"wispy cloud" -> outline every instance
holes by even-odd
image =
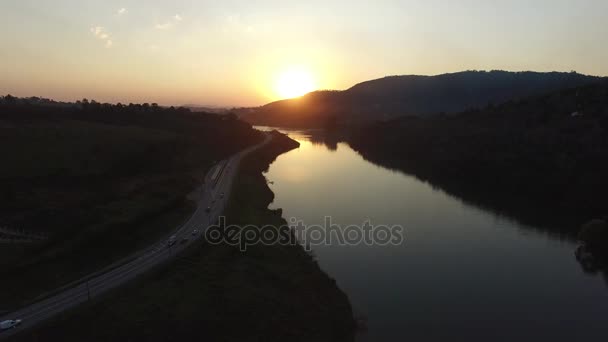
[[[161,30],[165,30],[169,29],[173,27],[180,22],[183,21],[183,17],[181,15],[177,14],[173,16],[172,16],[170,20],[166,22],[157,24],[156,23],[155,28]]]
[[[165,22],[167,23],[157,24],[155,25],[156,29],[165,30],[170,28],[173,27],[173,23],[171,22]]]
[[[91,28],[91,32],[97,37],[98,37],[104,32],[104,28],[100,26],[96,26]]]
[[[123,8],[118,9],[116,13],[119,17],[120,16],[124,15],[128,13],[128,10],[127,9],[123,7]]]
[[[95,26],[90,29],[90,30],[93,35],[98,39],[104,42],[104,47],[108,48],[112,47],[113,43],[113,42],[110,35],[104,27],[100,26]]]

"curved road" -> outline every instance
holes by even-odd
[[[231,187],[237,172],[238,165],[242,157],[266,144],[271,141],[271,136],[267,135],[265,140],[259,144],[248,148],[219,163],[210,170],[205,177],[205,183],[198,189],[199,197],[197,208],[189,220],[173,233],[176,237],[176,243],[169,247],[166,238],[159,242],[124,259],[129,261],[117,267],[95,275],[78,285],[16,311],[0,317],[0,321],[11,319],[22,319],[22,324],[15,329],[0,332],[0,339],[6,338],[24,329],[30,328],[40,322],[98,296],[131,280],[153,267],[162,263],[172,258],[197,240],[201,239],[205,231],[211,223],[216,221],[224,209],[227,202]],[[195,228],[200,233],[193,235]],[[227,196],[220,196],[223,192]],[[211,208],[208,213],[207,207]]]

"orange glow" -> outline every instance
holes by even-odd
[[[276,81],[275,90],[281,98],[292,98],[301,96],[316,89],[316,84],[312,75],[308,70],[301,68],[291,68],[281,73]]]

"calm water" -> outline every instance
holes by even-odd
[[[348,295],[357,315],[367,317],[368,331],[358,337],[362,341],[444,341],[448,340],[525,341],[529,340],[572,341],[580,340],[605,341],[608,337],[608,288],[602,277],[585,274],[573,256],[574,242],[560,240],[502,217],[466,204],[406,174],[389,170],[367,162],[345,143],[329,146],[314,143],[303,133],[289,132],[290,136],[301,143],[301,147],[280,156],[271,166],[266,175],[276,196],[272,208],[283,208],[285,218],[295,217],[307,224],[322,224],[324,216],[329,215],[340,225],[359,224],[370,218],[373,224],[403,225],[407,240],[400,246],[313,246],[314,252],[324,270],[337,280],[338,284]]]

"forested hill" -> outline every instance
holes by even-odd
[[[473,110],[450,116],[431,118],[409,117],[363,126],[349,139],[349,143],[366,158],[377,163],[411,173],[469,201],[501,211],[528,222],[537,224],[553,220],[568,223],[561,218],[570,217],[573,229],[590,218],[608,215],[608,107],[608,82],[604,81],[597,84],[554,92],[517,101],[511,101],[499,106],[489,106],[481,110]]]
[[[562,89],[585,85],[602,79],[598,77],[584,75],[573,72],[569,73],[552,72],[548,73],[528,72],[486,71],[467,71],[433,76],[393,76],[361,83],[343,91],[317,91],[298,98],[273,102],[243,115],[243,119],[254,124],[262,125],[292,127],[322,127],[338,123],[355,123],[379,121],[407,115],[426,116],[443,113],[454,113],[491,104],[497,105],[509,100],[514,100]]]

